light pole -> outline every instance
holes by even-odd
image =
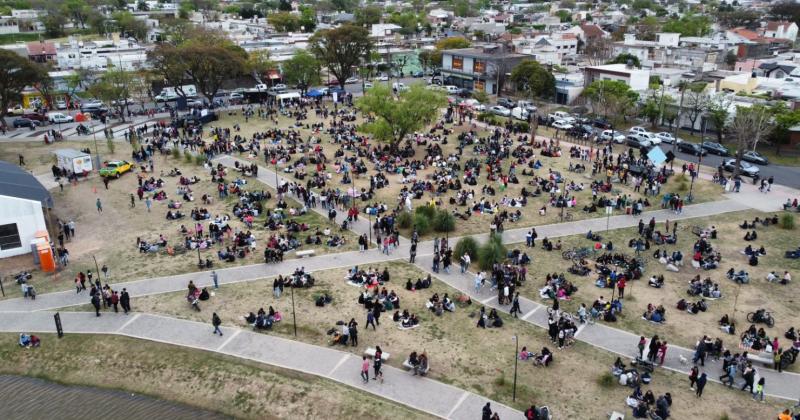
[[[297,336],[296,316],[295,312],[294,291],[295,286],[292,283],[291,292],[292,307],[293,323],[294,335]]]
[[[515,342],[514,365],[514,375],[512,393],[512,401],[516,402],[516,390],[517,376],[518,358],[519,352],[518,348],[519,344],[517,335],[513,335],[511,339]]]

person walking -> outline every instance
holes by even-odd
[[[100,306],[101,308],[100,301],[99,292],[95,292],[92,296],[91,299],[91,303],[94,307],[96,312],[96,317],[100,317],[101,316],[100,311]]]
[[[764,392],[765,378],[761,377],[758,382],[755,388],[755,390],[753,394],[753,399],[756,400],[760,400],[760,402],[765,403]]]
[[[219,333],[220,336],[224,335],[220,329],[220,326],[222,322],[216,312],[215,311],[212,315],[212,324],[214,328],[213,334]]]
[[[701,366],[704,366],[704,362],[706,354],[706,345],[705,343],[707,336],[704,335],[702,339],[697,342],[695,351],[694,356],[692,361],[695,365],[699,361]]]
[[[668,346],[667,345],[667,341],[663,341],[660,346],[657,355],[659,359],[659,365],[663,366]]]
[[[657,354],[658,349],[660,346],[659,335],[654,335],[651,339],[649,344],[647,360],[652,361],[650,362],[655,362]]]
[[[145,204],[146,206],[147,212],[150,212],[151,211],[152,201],[150,197],[151,196],[147,196],[145,200]]]
[[[102,213],[103,210],[102,205],[101,199],[98,197],[96,200],[96,208],[98,213]]]
[[[640,338],[637,346],[639,353],[639,359],[643,359],[643,354],[645,347],[646,343],[646,339],[644,336],[640,336]]]
[[[697,366],[693,366],[689,373],[690,389],[694,390],[695,389],[695,385],[698,379],[699,370]]]
[[[111,296],[110,299],[111,306],[113,307],[115,313],[118,313],[118,309],[119,297],[118,293],[115,291],[113,291]]]
[[[373,380],[377,380],[381,371],[382,359],[382,351],[380,347],[381,346],[376,346],[376,349],[374,357],[374,361],[373,365],[374,375]]]
[[[773,346],[774,347],[772,348],[777,350],[773,350],[773,368],[779,372],[780,373],[782,372],[781,359],[783,352],[782,348],[777,348]],[[776,340],[777,343],[777,337],[775,340]]]
[[[706,373],[702,373],[700,377],[697,380],[697,384],[696,395],[699,399],[702,396],[703,390],[707,382],[707,375]]]
[[[725,370],[725,374],[719,377],[719,379],[724,386],[727,382],[728,387],[731,388],[735,381],[736,369],[737,371],[736,363],[730,362]]]
[[[120,297],[120,305],[122,308],[125,314],[129,314],[127,313],[131,310],[130,303],[130,298],[129,294],[126,289],[127,288],[123,288]]]
[[[375,319],[374,315],[372,311],[368,311],[367,314],[366,328],[367,328],[371,325],[373,327],[374,332],[376,329]]]
[[[518,314],[521,314],[520,304],[519,303],[519,292],[516,292],[512,302],[512,306],[510,312],[511,316],[512,315],[516,318],[518,318]]]
[[[749,392],[753,392],[755,374],[755,370],[748,364],[743,373],[743,375],[745,382],[740,389],[743,391],[747,388],[749,388]]]
[[[475,293],[479,292],[482,286],[484,281],[483,272],[478,272],[475,277],[474,281]]]
[[[131,208],[135,208],[135,197],[133,193],[131,193],[130,196],[130,206]]]
[[[361,372],[361,376],[362,380],[365,384],[369,382],[369,372],[370,364],[368,359],[367,356],[363,356],[362,361]]]
[[[488,401],[484,407],[483,406],[482,413],[482,420],[491,420],[492,414],[492,412],[491,407],[489,402]]]
[[[624,299],[624,291],[626,284],[625,279],[624,277],[620,277],[617,283],[618,295],[619,293],[619,299]]]
[[[461,258],[461,272],[462,274],[466,272],[469,268],[469,266],[471,263],[471,259],[468,253],[464,253]]]
[[[212,270],[211,276],[214,288],[217,289],[219,288],[218,281],[218,276],[215,270]]]
[[[355,347],[358,346],[358,338],[357,323],[354,318],[351,318],[348,328],[349,330],[349,334],[351,346]]]

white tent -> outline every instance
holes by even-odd
[[[299,99],[301,96],[299,92],[286,92],[288,93],[283,93],[276,95],[276,99],[280,102],[280,106],[284,106],[284,100],[286,100]]]

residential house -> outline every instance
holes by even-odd
[[[374,38],[382,38],[391,37],[395,35],[402,27],[398,25],[394,24],[372,24],[371,29],[370,36]]]
[[[27,55],[30,60],[35,62],[44,64],[55,60],[57,53],[56,47],[53,42],[41,41],[37,41],[35,42],[30,42],[26,44],[27,50]]]
[[[797,64],[791,63],[784,63],[773,62],[769,63],[761,63],[758,67],[759,72],[756,72],[760,75],[767,78],[782,79],[792,74],[794,70],[798,68]]]
[[[551,35],[543,34],[536,35],[531,38],[521,38],[513,40],[513,43],[517,52],[530,55],[537,61],[541,63],[555,65],[562,65],[564,59],[568,56],[577,54],[578,38],[572,33],[556,33]]]
[[[616,80],[623,81],[635,91],[646,91],[649,87],[650,73],[650,69],[638,69],[633,66],[622,64],[607,64],[596,66],[588,66],[584,68],[584,85],[588,86],[595,81],[602,80]]]
[[[763,36],[766,38],[772,38],[787,39],[793,42],[797,41],[798,27],[796,23],[784,21],[768,21],[764,27]]]
[[[147,48],[131,40],[120,40],[117,35],[113,39],[84,42],[80,42],[73,38],[58,47],[56,57],[58,69],[64,70],[84,68],[84,69],[103,70],[112,67],[129,71],[145,68],[147,59]]]
[[[516,53],[501,45],[492,44],[470,48],[446,50],[442,51],[442,66],[441,73],[445,83],[468,89],[483,91],[492,94],[497,94],[502,87],[504,80],[515,66],[531,55]]]
[[[720,50],[702,47],[680,46],[680,33],[656,33],[656,41],[647,41],[637,40],[634,34],[625,34],[624,41],[614,43],[614,55],[625,54],[630,54],[638,58],[642,66],[647,68],[664,67],[672,67],[681,68],[697,72],[714,71],[718,66],[718,62],[725,58]]]
[[[726,32],[726,36],[733,41],[736,46],[736,54],[739,59],[756,58],[761,57],[772,56],[779,52],[788,50],[793,42],[788,39],[780,38],[770,38],[764,37],[753,31],[745,28],[740,27],[731,29]]]
[[[445,25],[452,22],[454,16],[453,12],[442,9],[433,9],[428,13],[427,18],[428,22],[432,25]]]

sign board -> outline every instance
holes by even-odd
[[[661,149],[660,147],[656,146],[647,153],[648,159],[652,161],[654,165],[658,166],[666,161],[667,157]]]

